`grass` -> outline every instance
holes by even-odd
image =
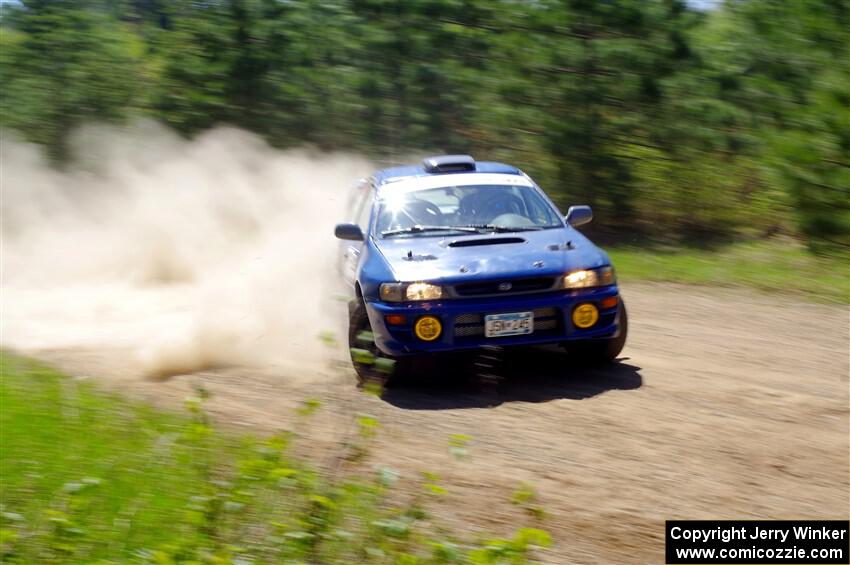
[[[608,251],[621,280],[644,280],[727,286],[749,286],[763,291],[799,294],[818,301],[845,303],[850,302],[850,266],[847,257],[816,257],[797,243],[772,241],[733,245],[717,251],[678,248],[670,250],[656,249],[615,248]]]
[[[33,361],[0,350],[0,561],[7,563],[140,563],[169,564],[354,563],[419,564],[444,563],[529,563],[532,553],[551,542],[546,531],[521,527],[512,538],[466,539],[464,533],[424,527],[427,516],[423,501],[445,493],[436,474],[423,474],[421,491],[401,506],[389,500],[398,472],[385,468],[369,473],[363,471],[372,438],[380,431],[380,422],[367,415],[353,415],[357,432],[340,447],[340,465],[332,472],[320,472],[290,454],[289,445],[304,439],[289,431],[266,438],[240,437],[213,429],[203,410],[203,391],[187,402],[188,414],[171,414],[103,392],[83,381],[72,379]],[[317,400],[305,402],[296,417],[307,419],[322,407]],[[310,429],[301,420],[294,429]]]

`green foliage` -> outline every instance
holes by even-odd
[[[452,434],[449,439],[449,453],[457,459],[464,458],[468,453],[467,448],[471,438],[465,434]]]
[[[333,332],[329,331],[321,331],[318,337],[320,341],[327,347],[332,348],[336,346],[337,342],[337,337]]]
[[[735,76],[735,85],[729,88],[729,96],[735,96],[737,105],[758,126],[752,133],[761,147],[755,154],[767,171],[761,182],[775,183],[783,188],[789,203],[793,206],[799,230],[808,237],[810,246],[817,252],[847,251],[850,247],[850,101],[850,8],[845,1],[815,0],[804,2],[782,2],[774,0],[761,0],[745,3],[730,3],[725,11],[726,26],[717,31],[717,41],[733,50],[733,55],[725,58]]]
[[[468,556],[469,562],[478,565],[486,565],[504,563],[525,563],[525,557],[529,551],[535,548],[545,548],[551,546],[551,539],[548,533],[542,530],[529,528],[523,528],[510,540],[500,539],[488,540],[481,548],[471,551]]]
[[[353,150],[391,162],[422,152],[471,152],[477,156],[522,164],[563,207],[577,203],[593,204],[598,221],[589,228],[596,234],[629,241],[637,236],[665,244],[726,241],[783,232],[805,237],[814,252],[831,253],[850,247],[850,33],[850,8],[844,0],[724,2],[711,12],[697,12],[683,0],[615,0],[600,2],[446,0],[366,1],[183,0],[46,2],[5,3],[0,38],[0,122],[64,158],[73,128],[89,121],[116,121],[140,115],[156,117],[188,135],[225,122],[259,133],[276,146],[313,145],[321,148]]]
[[[538,519],[545,518],[545,511],[537,502],[537,493],[533,486],[527,483],[522,483],[514,493],[511,498],[511,502],[516,505],[523,507],[528,513]]]
[[[319,399],[315,398],[309,398],[302,402],[297,411],[300,416],[306,418],[312,416],[320,408],[322,403]]]
[[[726,286],[743,285],[766,291],[794,293],[819,301],[845,303],[850,302],[850,270],[847,266],[850,259],[848,254],[836,257],[820,257],[812,255],[793,241],[780,240],[766,242],[739,244],[727,247],[720,251],[674,248],[641,249],[624,247],[611,249],[609,253],[617,269],[618,276],[625,280],[645,280]]]
[[[25,11],[12,10],[2,19],[2,43],[0,47],[0,65],[4,86],[0,91],[0,122],[20,131],[34,141],[48,145],[56,156],[66,156],[68,136],[75,127],[89,121],[117,120],[123,118],[129,109],[144,106],[140,54],[140,40],[127,25],[98,10],[85,8],[84,3],[54,2],[28,2]]]
[[[411,564],[464,563],[529,563],[537,551],[550,545],[548,533],[522,528],[510,539],[461,539],[434,539],[423,522],[427,516],[416,500],[402,507],[390,502],[389,490],[399,481],[398,471],[384,467],[371,476],[358,472],[325,474],[290,453],[291,434],[281,433],[263,439],[226,435],[214,429],[202,406],[207,393],[200,391],[186,402],[187,417],[168,414],[112,396],[28,360],[0,351],[0,442],[4,448],[0,464],[0,554],[4,563],[138,563],[147,564],[382,563]],[[361,414],[356,418],[360,441],[371,440],[380,428],[377,419]],[[310,399],[302,404],[306,417],[320,406]],[[426,485],[436,494],[437,475],[425,474]]]
[[[440,478],[438,474],[431,472],[422,472],[424,482],[423,486],[424,486],[425,493],[431,496],[442,496],[447,494],[447,490],[439,484]]]

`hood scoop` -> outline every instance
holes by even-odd
[[[488,238],[472,239],[466,239],[453,241],[447,245],[449,247],[467,247],[504,244],[524,243],[526,240],[519,237],[486,237]]]

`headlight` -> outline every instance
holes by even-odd
[[[442,297],[442,289],[440,286],[427,283],[414,283],[407,286],[405,295],[407,300],[415,301],[432,300],[438,299]]]
[[[564,276],[563,281],[563,288],[568,289],[588,288],[593,287],[605,286],[614,284],[616,280],[614,268],[609,266],[595,269],[575,271]]]
[[[380,287],[380,299],[388,302],[419,301],[434,300],[442,298],[443,294],[441,286],[423,282],[418,282],[414,283],[383,283]]]

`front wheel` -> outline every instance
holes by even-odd
[[[349,327],[349,347],[352,363],[356,373],[359,384],[374,383],[386,384],[391,380],[395,381],[404,377],[409,373],[411,365],[410,358],[395,358],[382,353],[375,343],[373,333],[364,302],[360,299],[350,314]]]
[[[619,334],[614,338],[598,340],[576,341],[568,342],[564,345],[569,355],[582,362],[589,364],[605,364],[614,361],[624,348],[628,332],[628,318],[625,304],[621,298],[619,310]]]

